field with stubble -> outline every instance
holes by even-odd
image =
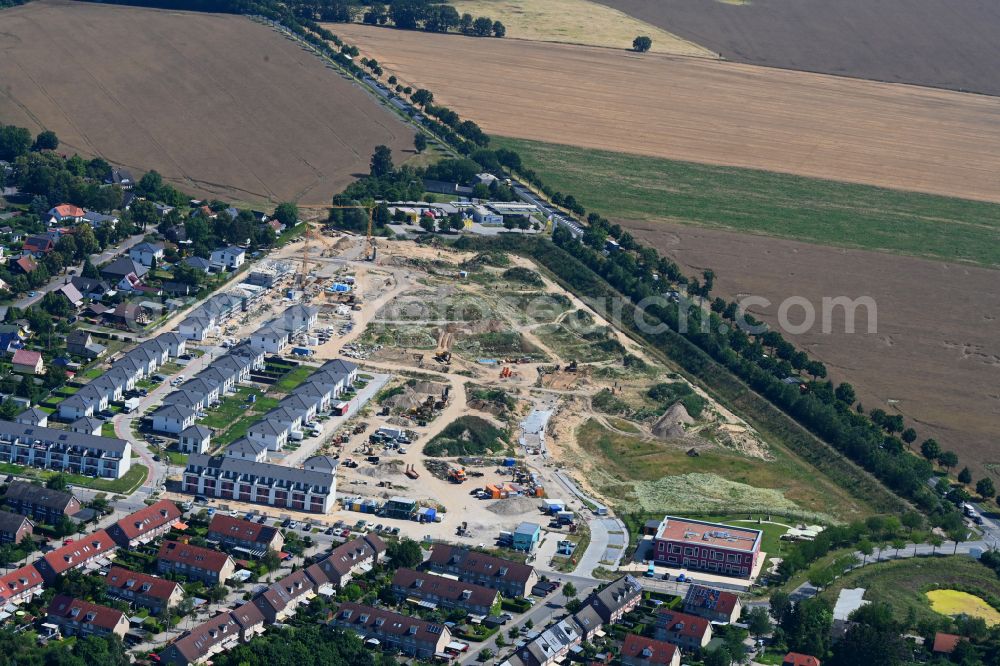
[[[412,132],[353,83],[330,70],[314,55],[270,29],[240,16],[177,12],[77,2],[36,2],[0,12],[0,122],[55,131],[61,140],[60,152],[102,157],[139,174],[153,168],[186,193],[255,204],[294,199],[306,204],[321,204],[354,179],[356,172],[366,172],[374,145],[391,145],[400,159],[412,143]]]
[[[888,84],[715,61],[567,45],[429,34],[339,23],[330,28],[405,82],[432,90],[436,99],[493,134],[703,163],[753,168],[856,183],[1000,202],[1000,131],[1000,99],[911,86]]]

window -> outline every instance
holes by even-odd
[[[684,555],[687,556],[695,556],[697,553],[697,548],[685,547],[684,550]]]
[[[727,562],[734,563],[739,562],[739,556],[735,554],[730,553],[728,554],[727,555]]]
[[[681,547],[677,545],[671,545],[670,550],[670,552],[676,554],[680,554],[681,552]]]
[[[720,552],[716,551],[713,551],[711,555],[712,559],[715,560],[720,561],[724,560],[724,554]]]

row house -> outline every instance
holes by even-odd
[[[318,588],[324,585],[331,585],[341,589],[358,573],[369,570],[385,558],[386,548],[385,543],[376,535],[369,533],[334,548],[327,557],[309,566],[306,571]]]
[[[136,572],[117,566],[112,566],[105,577],[105,583],[108,593],[113,596],[133,604],[138,607],[145,608],[157,616],[169,608],[177,606],[184,598],[183,589],[179,583],[143,573]]]
[[[451,609],[462,609],[471,614],[485,616],[489,615],[500,600],[500,593],[495,589],[459,581],[452,578],[400,567],[395,573],[392,580],[392,590],[401,600],[410,600],[424,607]]]
[[[705,618],[714,623],[727,624],[737,621],[742,613],[742,605],[738,595],[731,592],[714,589],[703,585],[691,584],[684,599],[683,612]]]
[[[500,666],[547,666],[553,663],[563,661],[572,649],[583,642],[584,636],[580,627],[573,617],[568,617],[544,629],[537,637],[520,648],[505,662]]]
[[[270,551],[280,552],[284,544],[284,538],[280,530],[268,525],[216,513],[209,524],[207,539],[219,542],[225,551],[238,550],[255,557],[261,557]]]
[[[25,481],[15,480],[8,485],[7,491],[3,498],[5,505],[13,512],[29,517],[39,523],[53,525],[60,521],[63,517],[76,515],[82,508],[81,501],[71,493],[51,489]]]
[[[308,603],[315,595],[315,585],[304,569],[292,573],[271,585],[252,601],[264,617],[268,624],[279,623],[294,615],[297,608],[304,603]]]
[[[169,500],[161,500],[128,515],[107,528],[108,533],[120,547],[134,548],[142,544],[149,543],[170,530],[171,526],[179,520],[181,513],[177,506]]]
[[[110,370],[106,373],[90,382],[79,391],[59,404],[59,415],[61,419],[69,421],[94,417],[96,413],[107,409],[111,401],[121,400],[124,392],[133,389],[137,382],[150,376],[171,359],[184,354],[186,349],[186,340],[177,333],[170,332],[161,334],[138,345],[114,361]]]
[[[152,427],[154,431],[180,435],[178,434],[196,424],[196,414],[194,410],[186,406],[178,404],[165,404],[151,414]]]
[[[116,635],[123,639],[129,628],[129,622],[125,615],[119,610],[62,595],[56,595],[48,607],[46,621],[56,625],[64,636],[80,636],[78,637]]]
[[[366,646],[373,647],[377,646],[390,651],[398,651],[407,656],[423,660],[431,660],[435,655],[444,653],[444,649],[452,641],[449,629],[443,625],[389,611],[355,603],[346,602],[340,604],[330,623],[333,627],[353,631],[365,641]]]
[[[88,567],[95,567],[103,561],[108,561],[114,556],[117,544],[103,528],[84,536],[44,555],[33,564],[47,584],[53,581],[60,576],[72,570]]]
[[[264,443],[244,437],[231,443],[224,451],[224,456],[238,459],[249,460],[256,462],[267,462],[268,456],[268,448]]]
[[[186,453],[207,453],[210,445],[212,430],[206,426],[198,425],[192,425],[180,432],[178,442],[178,447],[181,452]]]
[[[0,462],[73,473],[98,478],[111,479],[122,478],[131,467],[131,444],[125,440],[43,427],[4,422],[0,422]]]
[[[230,456],[212,457],[202,454],[191,454],[183,478],[183,491],[191,494],[263,504],[316,513],[329,513],[333,507],[336,489],[336,477],[334,473],[293,468],[282,465],[244,460]]]
[[[441,544],[435,544],[428,562],[429,568],[435,572],[455,576],[461,581],[480,585],[499,590],[505,598],[527,597],[538,580],[537,572],[530,565],[503,559],[466,548]]]
[[[33,532],[33,525],[31,521],[23,515],[16,513],[11,513],[4,511],[0,511],[0,545],[11,544],[18,544],[26,538],[30,538]]]
[[[205,663],[213,656],[238,645],[241,639],[241,628],[231,613],[222,613],[190,630],[160,653],[161,663],[177,666],[186,666]]]
[[[587,602],[597,613],[605,624],[614,624],[620,621],[623,616],[637,607],[642,600],[642,588],[639,582],[630,575],[625,575],[591,594]]]
[[[199,580],[208,585],[222,584],[235,573],[235,563],[231,557],[225,553],[181,542],[167,540],[161,544],[157,558],[157,569],[162,574],[180,574],[191,580]]]
[[[681,650],[674,644],[628,633],[623,643],[620,656],[622,666],[680,666],[681,660]]]
[[[0,607],[9,604],[19,604],[29,602],[37,595],[41,594],[44,590],[44,580],[35,565],[29,564],[8,573],[0,576]]]
[[[677,645],[684,650],[696,651],[708,645],[712,638],[712,629],[711,624],[707,619],[689,614],[668,609],[663,609],[656,614],[655,621],[654,636],[658,639]]]
[[[238,312],[244,311],[246,307],[245,298],[228,292],[214,295],[208,299],[179,324],[178,330],[179,334],[187,339],[202,340],[217,334],[226,321]]]

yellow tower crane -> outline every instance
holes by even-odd
[[[374,211],[376,207],[374,203],[370,201],[369,202],[346,205],[332,205],[331,208],[338,209],[362,209],[368,211],[368,219],[366,239],[366,248],[365,261],[375,261],[376,255],[376,247],[373,235]]]

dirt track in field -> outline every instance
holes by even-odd
[[[775,0],[752,0],[744,5],[717,0],[595,0],[716,51],[731,61],[883,81],[907,83],[1000,96],[1000,39],[1000,3],[989,0]]]
[[[242,17],[153,10],[86,3],[34,2],[0,12],[0,122],[55,130],[61,141],[60,152],[102,156],[137,173],[154,168],[187,193],[251,203],[297,199],[306,204],[329,203],[330,197],[354,179],[353,173],[366,172],[373,147],[381,142],[401,151],[412,146],[412,132],[357,87],[325,67],[319,59],[266,27]]]
[[[486,131],[507,136],[722,165],[744,167],[1000,202],[1000,99],[945,91],[657,54],[640,55],[586,47],[437,35],[355,25],[336,25],[336,32],[408,83],[431,89],[436,101],[479,123]]]
[[[717,272],[716,291],[724,297],[763,296],[773,302],[769,307],[751,307],[753,314],[775,326],[780,301],[791,296],[805,297],[815,308],[818,322],[810,332],[785,337],[826,364],[834,382],[848,381],[854,386],[865,409],[879,407],[892,414],[898,410],[923,438],[933,437],[960,456],[962,466],[969,465],[977,479],[988,472],[1000,480],[1000,348],[1000,271],[863,251],[828,248],[793,241],[667,224],[621,221],[640,240],[649,243],[695,273],[709,267]],[[821,333],[822,297],[872,297],[877,305],[877,333],[868,335],[865,311],[859,308],[854,334],[847,334],[841,309],[830,319],[832,334]],[[803,322],[803,309],[792,307],[787,318],[794,324]]]

